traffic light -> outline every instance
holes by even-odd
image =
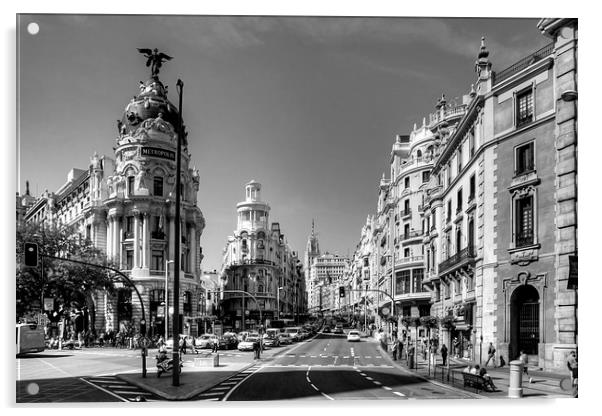
[[[24,243],[24,253],[25,251],[24,257],[25,265],[31,267],[37,267],[38,263],[38,245],[35,243]]]
[[[146,321],[143,319],[141,319],[140,324],[140,332],[142,336],[146,336]]]
[[[345,296],[345,287],[339,287],[339,296],[340,298],[344,298]]]

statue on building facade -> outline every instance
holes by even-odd
[[[151,76],[156,77],[158,74],[163,62],[169,61],[173,58],[163,53],[159,53],[157,47],[153,50],[146,48],[138,48],[138,51],[142,54],[147,58],[146,66],[151,68]]]

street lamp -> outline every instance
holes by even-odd
[[[165,341],[167,341],[168,337],[168,322],[169,318],[168,311],[168,279],[169,269],[168,264],[175,262],[172,260],[166,260],[165,263],[165,287],[164,300],[165,306],[164,310],[165,318],[164,316],[165,328]]]
[[[283,287],[278,287],[277,294],[277,320],[280,320],[280,306],[279,308],[280,302],[280,295],[279,297],[280,290],[282,290],[285,288]]]

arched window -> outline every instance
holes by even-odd
[[[417,150],[416,154],[417,158],[421,158],[422,156],[422,152],[419,148],[419,150]]]

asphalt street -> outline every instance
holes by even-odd
[[[405,373],[394,367],[379,351],[376,343],[365,340],[358,342],[348,342],[345,336],[330,334],[319,334],[316,338],[299,343],[292,348],[273,360],[257,367],[248,375],[235,384],[230,381],[230,385],[223,387],[224,394],[221,400],[230,401],[281,400],[361,400],[372,399],[387,400],[468,398],[469,396],[453,389],[435,385],[409,373]]]

